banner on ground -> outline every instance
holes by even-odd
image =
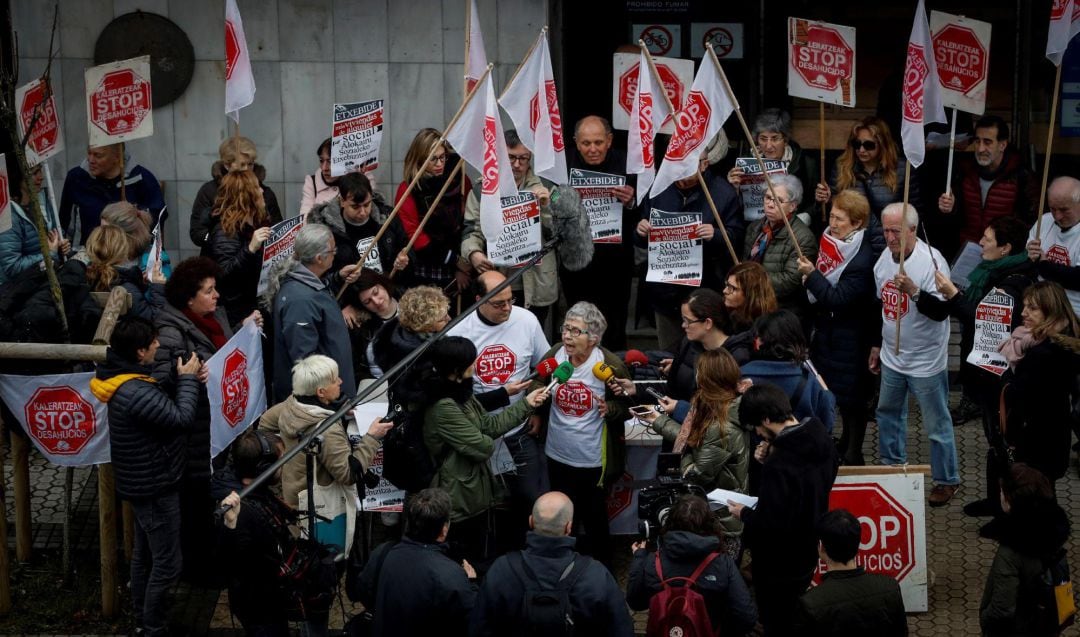
[[[246,39],[240,14],[235,0],[226,0],[225,13],[225,65],[226,87],[225,112],[238,123],[240,109],[249,105],[253,102],[256,89]]]
[[[372,511],[389,512],[401,512],[406,493],[382,477],[384,458],[381,448],[375,456],[369,469],[381,478],[376,488],[366,488],[363,503],[363,511],[368,512]],[[388,411],[388,404],[384,402],[371,402],[359,405],[353,409],[354,421],[347,424],[347,429],[351,446],[357,445],[362,437],[367,431],[372,421],[378,418],[384,418]]]
[[[932,10],[930,17],[930,27],[944,106],[980,115],[984,113],[986,97],[991,30],[990,23]]]
[[[901,134],[904,153],[912,168],[918,168],[924,160],[925,148],[924,125],[934,122],[944,123],[946,119],[942,103],[942,94],[923,0],[919,0],[907,49],[903,86]]]
[[[210,369],[206,385],[211,415],[210,431],[211,437],[211,458],[218,455],[266,409],[266,400],[261,333],[253,321],[246,324],[221,348],[205,363]]]
[[[555,81],[552,70],[546,30],[543,30],[529,57],[522,64],[512,83],[505,90],[499,102],[511,119],[523,144],[533,152],[533,167],[535,174],[559,184],[567,184],[567,170],[564,137]]]
[[[640,53],[615,53],[613,57],[613,86],[612,125],[615,129],[630,130],[632,110],[640,76]],[[692,60],[660,57],[654,56],[653,60],[665,92],[676,110],[681,107],[694,79],[694,64]],[[671,119],[666,119],[656,132],[670,134],[675,131]],[[653,103],[654,107],[663,100],[659,93],[654,93]],[[655,88],[655,78],[651,79]]]
[[[294,251],[294,245],[296,237],[303,225],[306,216],[299,216],[290,218],[271,226],[270,233],[264,245],[261,270],[257,288],[257,295],[261,296],[265,293],[269,285],[269,278],[272,267],[277,263],[291,257]]]
[[[355,170],[369,171],[378,167],[378,154],[380,149],[384,124],[383,100],[371,100],[362,102],[334,104],[332,116],[331,161],[331,175],[337,177]]]
[[[846,509],[860,521],[861,535],[856,563],[868,572],[882,574],[896,579],[900,586],[905,610],[909,612],[924,612],[928,610],[924,476],[920,473],[896,473],[880,475],[850,475],[838,476],[830,493],[829,510]],[[820,559],[813,580],[817,585],[827,568]]]
[[[11,229],[12,225],[12,211],[10,195],[10,188],[11,186],[7,169],[6,154],[0,152],[0,232],[5,232]]]
[[[502,230],[494,242],[488,242],[488,257],[497,266],[515,266],[524,262],[536,255],[542,247],[541,214],[540,207],[534,194],[528,191],[519,191],[517,195],[510,197],[502,197]]]
[[[792,17],[788,17],[788,93],[792,96],[848,107],[855,107],[855,79],[856,29],[851,27]]]
[[[623,206],[614,196],[614,187],[626,186],[626,176],[576,169],[570,170],[570,184],[579,194],[583,205],[588,215],[593,243],[609,243],[618,244],[622,242],[622,224]]]
[[[741,157],[736,159],[736,167],[742,169],[743,173],[740,183],[739,190],[744,210],[744,219],[748,221],[754,221],[761,218],[764,214],[764,195],[767,189],[765,174],[762,170],[762,165],[754,157]],[[786,174],[788,161],[764,159],[765,171],[770,175]]]
[[[1008,369],[1008,362],[999,350],[1000,346],[1010,337],[1015,309],[1013,297],[995,288],[984,297],[976,309],[973,349],[965,360],[969,363],[1000,376]]]
[[[681,212],[675,213],[663,211],[653,208],[650,212],[651,229],[649,233],[648,248],[648,270],[646,280],[650,282],[667,283],[697,287],[701,285],[703,273],[703,251],[702,240],[697,237],[697,229],[701,222],[701,212]]]
[[[53,465],[74,467],[111,462],[107,416],[107,405],[98,400],[90,390],[89,383],[95,376],[94,371],[84,373],[35,376],[0,375],[0,396],[18,421],[35,446]]]
[[[143,56],[87,68],[84,73],[89,146],[94,148],[151,136],[153,132],[150,63],[150,55]]]
[[[18,109],[18,120],[20,136],[25,136],[33,122],[33,133],[27,139],[25,150],[27,163],[32,167],[41,163],[64,149],[64,145],[60,120],[57,112],[54,95],[45,81],[38,79],[18,88],[14,98]]]

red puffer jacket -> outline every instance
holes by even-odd
[[[1033,209],[1038,199],[1037,183],[1021,164],[1019,155],[1007,149],[998,175],[991,185],[983,205],[978,167],[974,161],[961,163],[960,208],[958,212],[962,215],[960,235],[962,241],[978,242],[988,224],[995,218],[1012,215],[1027,223],[1034,223]]]

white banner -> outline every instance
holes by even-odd
[[[542,245],[541,214],[540,207],[533,193],[529,191],[520,191],[514,197],[502,197],[502,230],[494,243],[489,242],[488,257],[496,266],[515,266],[530,259],[540,251]]]
[[[1046,57],[1056,66],[1060,66],[1064,54],[1070,41],[1080,30],[1080,7],[1076,0],[1052,0],[1046,50]]]
[[[356,170],[370,171],[378,167],[378,158],[384,126],[383,100],[372,100],[363,102],[334,104],[332,116],[331,175],[337,177]]]
[[[1013,297],[995,288],[990,291],[977,306],[973,347],[965,361],[1000,376],[1008,369],[1008,362],[998,348],[1010,337],[1015,309]]]
[[[240,14],[235,0],[226,0],[225,13],[225,63],[226,89],[225,112],[238,123],[240,109],[249,105],[253,102],[256,89],[246,39]]]
[[[150,55],[139,57],[88,68],[84,72],[87,121],[90,147],[94,148],[151,136],[153,129],[150,65]]]
[[[261,333],[253,321],[245,325],[220,349],[205,363],[209,369],[209,375],[206,383],[211,415],[210,431],[211,435],[211,458],[218,455],[266,409],[266,400]]]
[[[280,261],[290,258],[294,251],[294,245],[295,239],[303,225],[306,216],[297,216],[278,223],[271,226],[269,236],[264,244],[261,271],[257,287],[257,295],[262,296],[268,288],[270,271],[273,266]]]
[[[641,52],[638,67],[638,80],[635,84],[630,119],[634,124],[628,131],[626,173],[638,175],[637,186],[635,195],[639,203],[648,192],[655,177],[656,158],[654,144],[656,132],[671,115],[667,101],[654,90],[654,78],[649,66],[646,54]]]
[[[640,53],[614,53],[613,58],[613,80],[612,127],[619,130],[629,130],[635,97],[640,77]],[[681,107],[694,79],[694,64],[693,60],[660,57],[653,55],[653,61],[661,80],[660,84],[676,110]],[[672,121],[668,117],[654,131],[658,133],[670,134],[674,132]],[[663,101],[659,93],[654,90],[653,107]],[[656,88],[655,77],[651,77],[654,89]]]
[[[12,211],[10,195],[10,190],[11,186],[8,175],[6,157],[5,153],[0,153],[0,232],[5,232],[11,229],[12,225]]]
[[[702,240],[697,237],[697,228],[702,222],[701,212],[687,212],[675,213],[662,211],[654,208],[650,210],[650,222],[652,227],[649,234],[648,251],[648,270],[646,280],[650,282],[669,283],[697,287],[701,284],[703,273],[703,251]]]
[[[942,100],[945,107],[956,108],[970,113],[983,114],[985,109],[991,30],[990,23],[936,11],[930,13],[930,27],[932,35],[934,55],[942,91]]]
[[[18,88],[14,98],[18,109],[17,117],[20,136],[24,136],[33,122],[33,133],[28,139],[25,149],[27,162],[32,168],[64,149],[64,145],[60,120],[56,107],[54,95],[43,80],[38,79]]]
[[[0,375],[0,396],[18,421],[35,446],[53,465],[74,467],[111,462],[107,416],[107,405],[98,400],[90,390],[89,383],[95,376],[94,372],[87,373],[34,376]]]
[[[913,168],[918,168],[923,162],[925,151],[924,125],[933,122],[944,123],[946,119],[942,103],[942,93],[931,42],[930,33],[923,0],[919,0],[907,49],[903,86],[901,134],[904,153]]]
[[[605,243],[618,244],[622,243],[622,224],[623,206],[615,197],[613,188],[627,185],[625,176],[589,171],[575,168],[570,170],[570,184],[579,194],[583,205],[588,215],[593,243]]]
[[[764,196],[767,186],[761,164],[754,157],[741,157],[736,159],[736,167],[743,170],[739,189],[744,211],[744,220],[749,221],[754,221],[761,218],[764,214]],[[771,175],[786,174],[788,162],[780,160],[774,160],[764,159],[765,170]]]
[[[533,152],[533,167],[535,174],[559,184],[567,184],[567,169],[562,124],[555,83],[551,66],[546,30],[541,34],[529,57],[524,61],[512,83],[505,90],[499,102],[511,119],[523,144]]]
[[[855,40],[856,28],[792,17],[788,17],[788,93],[792,96],[848,107],[855,106]]]
[[[377,487],[365,489],[365,497],[363,501],[363,511],[398,512],[402,511],[405,492],[382,477],[383,465],[383,451],[380,449],[374,458],[369,469],[381,477]],[[388,411],[388,404],[384,402],[372,402],[359,405],[353,410],[354,422],[349,422],[347,426],[350,443],[354,446],[358,444],[363,435],[368,429],[372,421],[377,418],[384,418]]]

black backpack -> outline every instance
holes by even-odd
[[[569,637],[575,635],[575,627],[570,599],[570,592],[583,571],[589,566],[590,558],[578,555],[568,565],[562,573],[554,589],[546,589],[541,586],[536,576],[525,561],[521,551],[515,551],[507,554],[508,562],[512,570],[525,588],[521,615],[522,623],[520,634],[534,636],[560,636]]]

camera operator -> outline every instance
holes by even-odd
[[[627,588],[627,601],[631,609],[639,611],[649,609],[651,598],[662,590],[662,581],[666,579],[690,577],[706,560],[710,560],[692,585],[703,596],[714,634],[741,635],[751,631],[757,620],[757,613],[748,589],[733,559],[723,550],[720,526],[707,501],[699,496],[687,494],[679,497],[666,516],[656,553],[647,551],[645,540],[632,545],[633,557]],[[658,574],[657,562],[663,577]]]

